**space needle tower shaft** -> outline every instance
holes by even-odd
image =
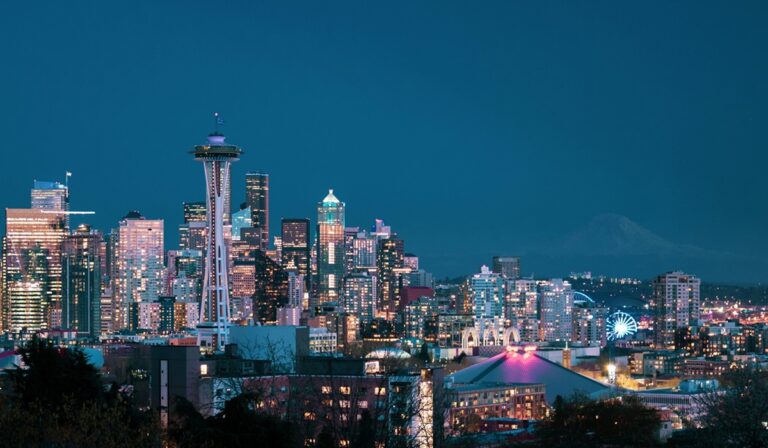
[[[192,152],[196,160],[203,162],[206,185],[207,227],[203,287],[200,311],[200,322],[198,326],[198,344],[209,350],[220,352],[229,341],[230,314],[228,274],[228,255],[224,235],[224,225],[226,200],[230,183],[230,164],[238,160],[243,151],[236,146],[225,143],[225,136],[217,131],[209,135],[207,144],[196,146]]]

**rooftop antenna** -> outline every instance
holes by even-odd
[[[223,120],[218,112],[214,112],[213,117],[214,115],[214,134],[219,134],[219,126],[224,124]]]

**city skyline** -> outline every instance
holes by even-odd
[[[768,1],[531,2],[444,0],[417,2],[190,0],[121,3],[85,2],[11,2],[0,13],[0,51],[7,66],[0,74],[0,132],[6,171],[0,181],[0,426],[5,446],[176,448],[262,446],[273,448],[645,447],[768,447],[768,192],[762,168],[768,163]]]
[[[221,112],[230,140],[260,155],[234,168],[232,208],[244,201],[244,173],[254,171],[270,173],[272,236],[280,218],[311,218],[318,193],[333,187],[349,205],[347,222],[364,226],[379,217],[392,225],[439,278],[469,274],[492,255],[523,255],[523,275],[566,275],[569,269],[603,271],[601,265],[648,279],[661,270],[686,269],[714,281],[765,282],[768,211],[759,206],[768,192],[759,180],[766,145],[763,79],[768,71],[763,55],[768,36],[759,19],[767,6],[758,2],[723,11],[710,5],[665,5],[664,14],[657,14],[658,3],[628,7],[564,5],[544,12],[532,6],[497,3],[494,8],[476,9],[453,3],[438,12],[422,5],[404,11],[403,7],[365,9],[344,2],[303,12],[269,1],[259,5],[188,5],[183,19],[169,13],[170,5],[139,5],[132,11],[106,5],[54,5],[44,13],[32,5],[14,4],[0,22],[4,32],[28,36],[22,46],[4,38],[2,48],[18,69],[0,74],[0,91],[9,106],[0,111],[0,130],[8,147],[28,148],[11,155],[18,172],[3,179],[0,202],[10,208],[25,206],[31,180],[63,181],[65,171],[71,171],[72,209],[97,211],[88,223],[106,232],[131,208],[166,222],[169,245],[174,244],[181,202],[203,200],[198,168],[184,153],[211,129],[210,112]],[[668,254],[690,251],[663,266],[630,253],[624,265],[575,258],[572,266],[554,267],[551,246],[565,245],[571,235],[606,212],[625,217],[669,241]],[[486,211],[482,220],[471,220],[466,238],[451,238],[468,223],[454,222],[443,214],[456,200]],[[198,66],[201,55],[226,60],[232,71],[207,73],[190,70],[178,75],[177,68]],[[203,30],[188,25],[210,21],[230,23],[241,35]],[[149,62],[155,67],[150,75],[133,69]],[[624,238],[650,240],[634,231]],[[395,22],[401,33],[386,33]]]

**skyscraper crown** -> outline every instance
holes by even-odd
[[[333,189],[329,189],[329,193],[328,194],[323,200],[323,205],[328,204],[336,204],[340,203],[340,202],[333,193]]]

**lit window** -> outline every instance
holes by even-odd
[[[330,394],[331,392],[331,387],[329,386],[322,386],[321,391],[324,394]]]
[[[351,388],[348,386],[341,386],[339,389],[340,393],[341,393],[345,395],[349,395],[351,392]]]
[[[200,367],[200,374],[203,375],[207,375],[208,373],[208,368],[207,364],[201,364]]]

